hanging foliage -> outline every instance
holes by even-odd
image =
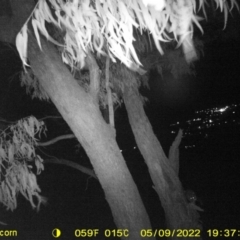
[[[84,65],[84,60],[88,49],[96,52],[101,55],[106,55],[103,46],[107,43],[108,52],[110,59],[115,62],[118,59],[130,68],[140,67],[141,64],[133,46],[133,26],[141,32],[147,29],[152,36],[156,46],[160,53],[163,54],[160,42],[173,40],[170,36],[171,33],[178,42],[178,46],[182,45],[185,57],[188,62],[192,61],[197,57],[192,40],[193,32],[193,22],[202,31],[199,21],[202,19],[196,14],[201,8],[206,16],[205,7],[207,0],[199,0],[197,5],[197,0],[101,0],[39,0],[31,15],[26,22],[17,36],[16,41],[16,45],[21,58],[24,65],[27,65],[27,53],[28,23],[31,23],[39,46],[41,49],[41,42],[39,32],[44,35],[47,39],[55,44],[62,46],[62,58],[64,62],[73,68],[74,64],[80,64],[81,69]],[[217,8],[224,12],[224,20],[226,25],[228,13],[234,6],[238,7],[236,0],[214,0]],[[53,24],[64,32],[64,46],[56,41],[49,34],[46,27],[46,22]]]
[[[14,210],[17,206],[17,196],[19,192],[28,200],[33,208],[39,209],[41,203],[46,201],[44,197],[40,196],[41,191],[37,183],[35,172],[39,175],[43,169],[44,171],[43,161],[41,157],[35,153],[35,147],[37,144],[37,140],[36,135],[40,136],[41,133],[45,131],[44,123],[38,121],[34,116],[19,120],[15,125],[12,125],[0,133],[0,201],[7,209]],[[34,172],[33,169],[37,169]]]
[[[49,97],[44,89],[41,85],[37,78],[33,73],[31,69],[29,69],[26,71],[21,73],[20,79],[21,81],[21,86],[25,86],[26,88],[26,93],[30,95],[32,99],[37,98],[41,100],[45,100],[48,101],[49,99]]]

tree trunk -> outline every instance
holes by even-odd
[[[28,53],[31,66],[34,73],[45,90],[85,150],[90,159],[91,163],[105,193],[106,199],[110,205],[115,223],[119,229],[128,229],[130,235],[126,238],[135,240],[140,238],[139,236],[141,229],[151,228],[149,219],[141,199],[139,193],[116,142],[114,133],[109,125],[105,123],[100,112],[99,107],[95,100],[79,86],[63,63],[52,44],[45,41],[41,41],[43,51],[40,50],[30,33],[29,38]]]
[[[157,138],[153,132],[151,125],[146,115],[137,89],[133,87],[129,87],[124,90],[123,96],[128,115],[129,121],[134,134],[137,145],[148,167],[150,175],[154,184],[154,187],[160,199],[165,212],[166,223],[169,229],[188,229],[192,228],[194,229],[199,228],[198,222],[193,220],[192,212],[184,196],[182,187],[177,175],[166,156]]]

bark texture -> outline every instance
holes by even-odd
[[[184,195],[182,187],[176,172],[172,166],[172,162],[169,162],[158,140],[153,131],[150,123],[146,115],[137,89],[133,87],[131,88],[125,88],[124,95],[124,100],[126,107],[130,124],[134,134],[137,145],[148,167],[150,175],[154,184],[154,187],[160,199],[165,212],[165,216],[167,225],[171,230],[182,229],[199,228],[199,224],[196,220],[196,211],[190,208],[189,207]]]
[[[67,68],[62,62],[56,50],[52,44],[42,40],[42,45],[43,51],[40,50],[34,37],[30,33],[28,44],[28,55],[32,70],[58,110],[70,127],[89,157],[98,178],[105,193],[106,199],[110,205],[115,223],[119,229],[129,229],[129,235],[127,239],[135,240],[140,239],[140,230],[151,228],[150,222],[147,213],[140,197],[139,193],[116,142],[114,132],[103,119],[95,98],[90,94],[85,92],[78,84],[72,76]],[[16,35],[33,9],[34,5],[34,1],[28,0],[12,0],[13,14],[13,18],[6,19],[6,17],[0,19],[0,40],[14,44]]]
[[[115,140],[115,135],[109,125],[105,123],[94,98],[83,90],[77,83],[62,62],[51,43],[42,42],[43,52],[40,51],[33,37],[30,37],[29,46],[29,60],[34,73],[38,78],[43,87],[83,147],[89,157],[95,172],[102,186],[109,204],[112,211],[115,222],[118,228],[123,229],[129,229],[130,235],[130,239],[138,239],[141,228],[142,229],[150,227],[150,223],[136,186],[131,176],[121,153]]]

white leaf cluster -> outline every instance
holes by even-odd
[[[143,4],[147,7],[148,5],[153,7],[156,9],[154,10],[160,11],[164,8],[166,3],[165,0],[159,0],[161,1],[157,0],[142,0]]]
[[[175,38],[183,48],[188,63],[197,57],[192,40],[193,30],[193,22],[202,30],[199,22],[200,18],[196,14],[201,8],[205,14],[205,5],[208,0],[104,0],[49,0],[47,4],[47,0],[39,0],[31,15],[17,36],[16,43],[20,56],[24,64],[27,65],[27,25],[30,20],[32,24],[36,38],[41,49],[41,44],[39,32],[55,44],[60,45],[49,34],[46,28],[45,22],[51,23],[60,28],[65,33],[64,38],[65,43],[62,52],[62,58],[65,63],[72,67],[77,64],[83,67],[86,54],[88,50],[95,51],[99,54],[108,54],[115,63],[116,57],[129,68],[134,65],[142,66],[140,62],[133,46],[134,37],[133,36],[133,26],[141,31],[148,30],[152,36],[159,52],[163,54],[160,44],[161,41],[170,41],[169,33],[173,34]],[[234,5],[238,7],[236,0],[230,0],[230,4],[225,0],[214,0],[217,8],[224,12],[225,20],[226,25],[228,12],[232,9]]]
[[[39,135],[45,130],[43,122],[39,122],[35,117],[31,116],[27,118],[19,120],[16,125],[12,125],[6,130],[0,134],[0,202],[9,209],[14,210],[17,206],[17,196],[19,192],[29,201],[33,208],[39,209],[41,203],[45,203],[45,199],[39,194],[41,191],[37,183],[36,176],[31,169],[35,163],[36,173],[39,174],[44,170],[43,161],[41,157],[35,153],[35,146],[37,142],[35,135]],[[37,198],[37,207],[34,202],[33,197]]]

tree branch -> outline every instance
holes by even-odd
[[[37,142],[37,146],[47,146],[55,143],[61,140],[75,138],[75,135],[73,134],[69,134],[65,135],[59,136],[46,142],[38,143]]]
[[[110,87],[109,78],[109,70],[110,62],[110,58],[111,57],[107,56],[106,61],[106,67],[105,71],[106,81],[106,88],[107,92],[108,106],[109,118],[109,122],[113,129],[115,127],[114,124],[114,111],[113,107],[112,92]]]
[[[98,179],[95,173],[94,172],[94,171],[79,164],[68,160],[62,159],[57,159],[51,158],[53,159],[48,159],[44,160],[44,163],[48,164],[49,163],[65,165],[71,167],[80,171],[96,179]]]
[[[89,71],[90,79],[90,86],[89,84],[90,89],[90,93],[94,98],[94,100],[98,102],[98,94],[100,87],[100,70],[95,58],[94,58],[93,54],[89,50],[86,57],[86,61],[87,67]]]
[[[177,175],[178,175],[179,171],[179,146],[181,142],[183,135],[183,130],[181,129],[179,129],[178,133],[175,139],[170,148],[169,153],[169,161]]]

